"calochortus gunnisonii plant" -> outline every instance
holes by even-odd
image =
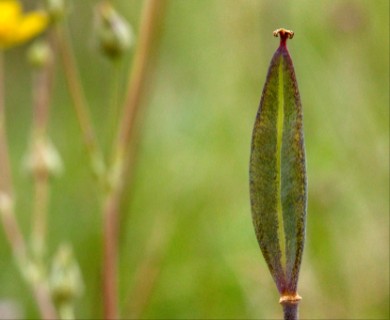
[[[302,107],[293,65],[287,46],[287,40],[293,38],[294,32],[284,29],[278,29],[273,32],[275,37],[280,36],[280,44],[271,61],[263,91],[253,131],[250,161],[250,190],[252,217],[257,239],[266,262],[280,294],[280,299],[284,312],[284,319],[298,320],[298,304],[301,299],[297,292],[297,285],[305,238],[307,195],[307,186],[302,114]]]

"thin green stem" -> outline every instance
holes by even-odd
[[[27,275],[28,258],[27,254],[26,243],[15,216],[13,201],[12,183],[7,140],[6,138],[5,121],[4,84],[3,54],[0,50],[0,164],[0,216],[3,227],[17,265],[20,271],[23,275]],[[56,311],[51,300],[49,289],[45,283],[41,281],[34,281],[30,283],[32,287],[33,295],[37,303],[40,312],[43,319],[56,319],[57,315]]]
[[[14,216],[13,198],[10,160],[6,132],[5,105],[4,74],[4,58],[3,53],[0,49],[0,211],[2,223],[9,243],[12,249],[13,255],[19,267],[26,261],[26,249],[24,240],[18,224]]]
[[[52,302],[49,289],[46,283],[42,281],[32,283],[32,287],[34,295],[41,313],[42,318],[45,320],[49,320],[58,319],[57,312]]]
[[[111,66],[112,70],[111,83],[111,92],[109,104],[109,113],[108,117],[109,119],[107,123],[107,137],[108,145],[111,145],[112,141],[114,137],[115,130],[118,125],[120,106],[119,107],[121,82],[122,61],[119,59],[113,60]]]
[[[32,241],[33,251],[37,262],[41,261],[43,257],[46,250],[47,219],[48,208],[49,194],[49,190],[48,175],[41,174],[40,176],[35,179],[35,195],[34,204],[32,232]]]
[[[117,268],[118,260],[118,216],[117,212],[119,211],[119,192],[114,192],[107,196],[105,200],[103,209],[104,213],[103,222],[103,231],[104,235],[103,244],[103,292],[104,314],[104,319],[116,319],[119,317],[118,312],[118,298],[117,300],[118,288]]]
[[[46,158],[47,129],[50,107],[50,97],[52,85],[54,63],[49,58],[42,70],[37,70],[33,78],[33,96],[34,100],[33,111],[32,146],[32,150],[35,161],[40,162],[35,164],[36,168],[33,168],[34,183],[35,191],[32,220],[32,239],[33,251],[38,263],[42,260],[45,250],[47,227],[47,221],[49,194],[49,168],[47,167]]]
[[[58,41],[58,45],[61,56],[67,83],[71,97],[72,97],[73,103],[86,148],[90,158],[93,173],[100,182],[104,182],[105,166],[101,150],[98,144],[94,128],[93,127],[89,111],[89,107],[87,103],[76,64],[67,30],[63,29],[58,25],[56,31]]]
[[[118,230],[120,201],[121,201],[124,182],[124,178],[130,163],[130,158],[128,154],[128,147],[131,140],[135,119],[140,106],[141,96],[143,89],[146,84],[146,73],[152,56],[151,51],[159,23],[164,11],[165,0],[146,0],[141,19],[140,33],[138,38],[139,40],[136,51],[127,91],[127,96],[124,107],[124,113],[122,117],[112,155],[113,161],[110,173],[110,184],[104,204],[104,223],[103,288],[104,315],[105,319],[113,319],[118,318],[117,291]]]
[[[6,131],[5,106],[5,101],[4,78],[4,61],[3,53],[0,49],[0,164],[0,194],[5,194],[12,197],[13,192],[11,174],[11,170],[10,161]]]
[[[162,267],[162,263],[174,230],[176,226],[175,217],[169,217],[165,214],[161,214],[156,216],[153,226],[145,246],[143,257],[139,260],[134,277],[134,285],[126,296],[126,300],[128,304],[125,309],[126,313],[125,316],[132,319],[141,319],[150,300]]]
[[[163,10],[167,1],[163,0],[146,0],[145,4],[145,8],[141,22],[141,26],[138,44],[134,59],[133,65],[128,83],[127,96],[124,107],[124,112],[117,136],[116,145],[116,150],[125,150],[129,143],[131,138],[131,131],[133,130],[136,117],[139,110],[141,95],[144,86],[150,59],[152,55],[152,47],[157,27],[163,15]]]
[[[15,217],[14,208],[12,200],[10,197],[4,194],[0,194],[0,212],[1,220],[7,240],[11,248],[15,261],[17,265],[21,271],[26,266],[27,262],[27,253],[25,241],[23,235],[21,231],[18,223]]]

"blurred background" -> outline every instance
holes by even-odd
[[[252,129],[269,62],[279,43],[271,34],[274,29],[282,27],[295,31],[295,38],[288,43],[294,63],[303,106],[309,188],[307,238],[299,284],[301,319],[389,319],[389,2],[385,0],[306,0],[292,1],[250,0],[169,0],[151,73],[137,124],[136,153],[131,182],[127,186],[121,225],[120,292],[122,316],[139,318],[276,319],[282,315],[278,294],[259,249],[252,225],[249,202],[248,165]],[[51,111],[50,135],[61,155],[66,171],[52,183],[49,225],[49,257],[53,256],[61,243],[68,242],[73,246],[85,283],[84,296],[77,302],[77,318],[99,318],[102,313],[101,288],[101,271],[102,220],[97,188],[91,172],[62,72],[58,66]],[[32,193],[32,182],[21,170],[22,159],[28,147],[31,123],[31,75],[25,59],[26,45],[6,51],[6,93],[8,130],[17,198],[16,210],[25,235],[29,232]],[[111,63],[97,52],[93,34],[95,1],[73,1],[69,18],[71,34],[80,71],[100,139],[106,144],[109,90],[113,75]],[[26,318],[38,317],[38,313],[30,289],[20,277],[1,228],[0,237],[0,300],[14,301]],[[112,1],[138,34],[141,0]],[[123,93],[133,50],[123,64]],[[35,1],[25,1],[30,8]]]

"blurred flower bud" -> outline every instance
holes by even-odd
[[[52,58],[52,51],[48,43],[44,41],[38,40],[33,43],[29,48],[27,54],[27,58],[29,63],[34,67],[39,68],[43,67],[49,63]]]
[[[66,11],[66,9],[65,0],[46,0],[46,7],[50,17],[53,22],[57,22],[62,19]]]
[[[25,169],[33,175],[48,175],[46,174],[57,176],[62,172],[63,168],[61,159],[57,151],[52,143],[48,139],[44,138],[36,138],[33,142],[27,155],[25,159]]]
[[[133,39],[133,33],[131,27],[113,8],[108,2],[103,2],[97,6],[97,26],[98,44],[103,53],[112,59],[119,57],[132,45]]]
[[[72,249],[68,244],[62,244],[58,250],[53,260],[49,278],[50,287],[53,300],[57,306],[72,305],[75,299],[81,296],[84,290],[84,287],[80,270],[76,260],[75,260]]]

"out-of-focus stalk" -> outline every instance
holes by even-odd
[[[12,197],[12,191],[11,170],[9,156],[8,146],[6,134],[5,111],[5,101],[4,78],[4,71],[3,54],[0,50],[0,194],[5,194],[10,197]]]
[[[101,150],[98,144],[94,128],[92,124],[91,118],[89,113],[89,109],[81,83],[69,37],[64,27],[58,25],[56,31],[58,41],[58,45],[61,56],[67,83],[76,113],[83,137],[86,148],[90,158],[93,173],[102,184],[104,183],[105,165]]]
[[[164,14],[165,0],[146,0],[141,19],[141,23],[136,50],[127,90],[127,96],[124,107],[124,111],[113,150],[113,162],[109,174],[109,187],[104,204],[104,266],[103,286],[104,304],[104,315],[105,319],[113,319],[118,318],[117,290],[118,230],[120,201],[122,196],[124,181],[129,164],[129,155],[127,151],[132,135],[135,119],[140,106],[141,95],[146,82],[147,69],[152,55],[151,51],[156,34],[157,28]]]
[[[34,70],[33,79],[33,117],[32,134],[31,159],[33,163],[29,164],[34,181],[35,189],[34,203],[32,221],[32,241],[33,251],[38,261],[42,259],[45,251],[45,246],[47,230],[47,216],[49,196],[49,183],[50,169],[48,160],[49,152],[49,148],[47,136],[47,125],[49,116],[50,100],[54,67],[53,59],[49,43],[37,42],[31,50],[42,51],[48,52],[43,58],[44,61],[40,61],[41,64]]]
[[[7,140],[6,141],[5,118],[4,87],[4,78],[3,59],[2,52],[0,52],[0,216],[6,236],[11,248],[14,257],[18,267],[24,276],[28,276],[28,266],[29,264],[26,247],[26,243],[15,216],[13,201],[12,183]],[[57,314],[51,300],[50,293],[46,284],[42,282],[32,281],[31,283],[33,294],[38,306],[40,312],[43,319],[57,319]]]
[[[170,217],[165,214],[159,213],[156,217],[145,247],[143,256],[138,263],[134,278],[134,285],[130,290],[126,297],[126,300],[128,304],[125,309],[126,312],[125,317],[133,319],[139,319],[143,318],[144,311],[148,305],[156,285],[156,283],[160,274],[164,257],[177,224],[174,217]]]
[[[108,105],[109,114],[107,116],[107,121],[105,131],[106,135],[105,146],[105,150],[109,155],[111,151],[112,142],[115,136],[115,131],[118,125],[120,112],[120,101],[122,73],[123,64],[121,60],[114,60],[111,64],[111,78],[110,91]]]

